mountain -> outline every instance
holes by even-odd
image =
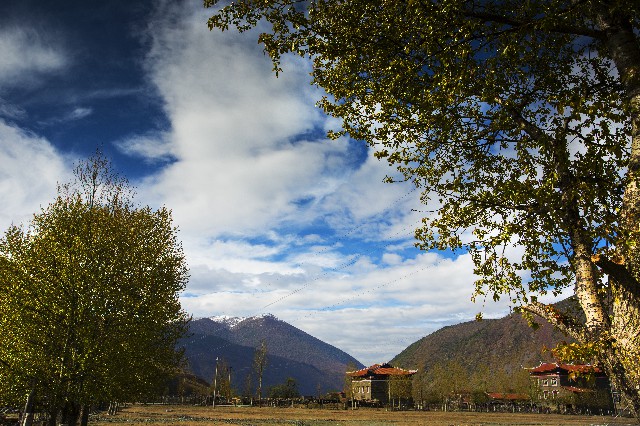
[[[560,341],[573,341],[545,321],[539,320],[540,327],[536,330],[530,327],[520,314],[514,313],[500,319],[486,319],[479,321],[471,321],[442,328],[422,338],[409,346],[392,360],[391,364],[406,368],[428,369],[436,364],[449,361],[455,361],[465,366],[471,372],[482,366],[497,366],[507,372],[512,372],[523,367],[534,367],[543,362],[554,361],[549,351],[543,352],[543,348],[554,348]],[[572,300],[568,299],[555,306],[563,310],[574,309]]]
[[[270,315],[248,318],[224,317],[204,318],[193,320],[190,325],[190,336],[181,342],[192,373],[210,382],[215,373],[216,358],[223,359],[232,369],[232,386],[241,393],[246,386],[247,376],[253,374],[253,362],[255,350],[264,338],[267,348],[267,364],[263,377],[263,389],[285,382],[288,377],[294,377],[301,395],[315,395],[333,390],[342,390],[344,382],[344,374],[349,364],[362,369],[362,364],[346,353]]]

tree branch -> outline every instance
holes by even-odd
[[[465,17],[478,19],[483,21],[499,23],[500,24],[509,25],[515,28],[530,27],[535,28],[539,25],[540,21],[521,21],[504,16],[485,12],[464,12]],[[556,24],[545,27],[547,31],[571,35],[579,35],[591,37],[597,39],[604,39],[604,32],[585,27],[560,24]]]
[[[601,269],[605,273],[615,280],[620,285],[632,294],[636,296],[640,297],[640,283],[624,265],[624,259],[620,258],[615,258],[611,259],[604,255],[600,254],[591,256],[591,261]]]
[[[520,308],[525,311],[544,319],[564,333],[581,342],[585,342],[586,329],[582,324],[572,317],[561,312],[553,306],[547,305],[536,301],[532,301],[527,305],[525,305]]]

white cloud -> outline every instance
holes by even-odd
[[[16,119],[25,118],[27,114],[25,110],[21,106],[13,105],[0,98],[0,116],[2,116],[11,119]]]
[[[381,182],[392,169],[370,156],[364,158],[345,140],[327,141],[321,136],[324,130],[335,126],[335,120],[326,117],[313,106],[320,94],[309,85],[308,64],[300,59],[287,59],[279,79],[271,73],[272,64],[255,43],[256,34],[209,32],[205,24],[209,11],[196,14],[181,6],[179,10],[161,11],[162,20],[151,24],[153,44],[145,66],[164,101],[170,128],[166,133],[133,138],[120,144],[122,151],[152,160],[170,154],[174,161],[139,184],[141,196],[152,205],[164,204],[172,208],[191,268],[191,282],[181,301],[186,310],[197,317],[217,315],[244,316],[270,313],[348,352],[365,363],[387,361],[411,343],[442,326],[472,319],[481,310],[490,318],[508,313],[507,302],[472,304],[473,268],[468,254],[454,258],[412,250],[414,231],[423,216],[436,205],[421,206],[420,193],[408,183],[391,185]],[[374,336],[376,344],[366,348],[361,345],[362,336]]]
[[[163,203],[172,206],[175,218],[185,233],[195,232],[214,237],[223,234],[251,234],[267,232],[282,221],[295,220],[298,215],[297,200],[320,198],[333,188],[338,175],[343,174],[349,154],[346,143],[311,140],[300,136],[322,125],[323,115],[314,107],[315,93],[308,83],[308,68],[303,61],[289,61],[286,72],[278,79],[273,76],[269,59],[263,56],[251,38],[229,33],[208,32],[205,12],[170,25],[165,23],[162,31],[154,31],[153,48],[148,58],[147,67],[165,103],[171,128],[160,152],[171,152],[177,160],[159,174],[143,183],[155,204]],[[127,143],[127,149],[152,157],[156,154],[145,149],[148,143]]]
[[[80,107],[75,107],[66,117],[66,119],[71,121],[76,120],[78,120],[86,117],[92,114],[93,113],[93,109],[92,108]]]
[[[257,274],[294,274],[302,272],[299,268],[295,268],[284,262],[271,261],[270,257],[279,253],[282,248],[265,244],[252,244],[239,240],[216,240],[209,242],[204,239],[191,239],[186,241],[186,254],[190,262],[195,265],[205,266],[210,270],[225,270],[231,273]]]
[[[49,73],[62,70],[68,63],[65,53],[59,46],[51,42],[50,38],[45,39],[34,29],[13,26],[0,30],[0,88],[32,82],[34,77],[40,73]]]
[[[143,158],[146,161],[154,163],[160,161],[164,161],[173,158],[173,146],[166,132],[152,132],[141,135],[134,135],[122,140],[114,142],[117,148],[122,152],[130,156]]]
[[[183,305],[196,316],[209,316],[213,313],[242,316],[249,316],[269,312],[311,334],[348,352],[366,364],[389,360],[409,344],[445,325],[472,320],[477,312],[483,311],[487,318],[501,317],[510,311],[507,302],[481,304],[471,303],[474,277],[470,274],[471,262],[468,254],[451,260],[432,253],[424,253],[413,259],[407,260],[392,267],[373,267],[365,273],[350,268],[335,274],[282,276],[277,274],[257,276],[252,282],[249,274],[242,277],[223,277],[220,271],[210,277],[220,283],[226,281],[226,287],[198,297],[186,297],[182,299]],[[367,348],[362,346],[360,336],[370,336],[377,343]]]
[[[382,258],[382,262],[388,265],[397,265],[401,263],[403,259],[400,255],[393,253],[385,253]]]
[[[25,223],[29,220],[32,214],[38,212],[41,207],[53,200],[56,194],[57,182],[65,182],[69,180],[70,161],[61,156],[48,141],[10,125],[0,119],[0,200],[0,229],[4,230],[12,223],[16,224]]]
[[[93,113],[93,109],[85,107],[76,107],[59,115],[38,122],[38,124],[46,126],[50,126],[61,125],[59,124],[80,120],[89,116]]]

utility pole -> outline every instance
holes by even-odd
[[[212,407],[215,408],[216,393],[217,385],[217,380],[218,362],[218,357],[216,357],[215,371],[214,380],[213,400],[213,404]]]

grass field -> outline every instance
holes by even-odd
[[[516,425],[528,426],[539,425],[636,425],[633,419],[595,416],[577,416],[546,414],[442,412],[418,412],[414,411],[390,412],[380,409],[331,410],[295,408],[221,407],[173,406],[160,405],[152,406],[133,405],[124,409],[115,416],[97,416],[90,421],[90,426],[115,426],[119,424],[126,426],[165,426],[169,425],[192,426],[217,425],[269,426],[277,425],[310,426],[352,426],[459,425],[485,425],[489,426]]]

